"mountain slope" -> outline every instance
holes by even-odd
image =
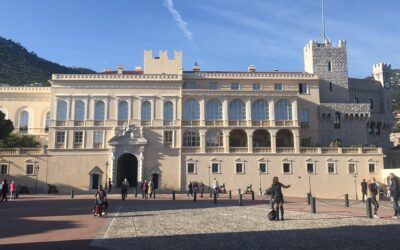
[[[85,73],[96,73],[90,69],[66,67],[56,63],[54,63],[39,57],[34,53],[27,50],[19,44],[11,40],[0,37],[0,84],[7,84],[16,86],[21,85],[30,85],[36,83],[41,83],[44,85],[48,85],[48,81],[51,77],[51,74],[60,73],[76,74]]]

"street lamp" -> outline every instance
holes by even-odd
[[[354,177],[355,192],[356,201],[357,199],[358,201],[357,188],[357,173],[355,173],[353,177]]]
[[[109,164],[107,160],[105,164],[106,168],[106,173],[105,178],[106,176],[105,185],[105,189],[107,189],[108,183],[108,168]]]
[[[35,169],[36,180],[35,187],[35,192],[37,195],[38,191],[38,175],[40,167],[39,168],[38,162],[35,161],[34,163]]]
[[[209,184],[208,182],[209,186],[208,184],[209,190],[209,194],[211,191],[210,177],[211,169],[211,165],[209,164],[208,168],[209,172],[208,170],[209,180]]]

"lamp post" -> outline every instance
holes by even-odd
[[[358,201],[357,188],[357,173],[355,173],[353,177],[354,177],[355,192],[356,201],[357,199]]]
[[[36,178],[35,187],[35,192],[37,195],[38,191],[38,175],[40,167],[39,168],[38,162],[35,161],[34,163],[35,171]]]
[[[108,183],[108,168],[109,164],[107,160],[105,164],[106,170],[105,178],[106,176],[105,185],[105,189],[107,189]]]
[[[211,169],[211,165],[209,165],[208,168],[209,172],[208,170],[209,182],[208,184],[210,185],[208,185],[209,189],[209,194],[211,190],[210,177]]]
[[[258,171],[259,169],[259,188],[260,186],[259,190],[261,196],[262,194],[261,179],[261,168],[260,165]]]

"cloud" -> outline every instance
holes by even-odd
[[[187,24],[182,18],[180,14],[174,7],[173,0],[164,0],[164,5],[168,10],[171,14],[175,20],[178,26],[189,40],[193,41],[192,34],[192,32],[187,28]]]

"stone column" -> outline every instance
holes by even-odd
[[[294,151],[295,153],[299,153],[300,151],[300,135],[298,130],[297,129],[292,131],[293,135]]]
[[[248,130],[246,131],[247,135],[247,139],[248,153],[253,153],[253,130]]]
[[[269,130],[271,138],[271,153],[276,153],[276,139],[277,131],[278,130],[273,129]]]
[[[205,100],[202,98],[199,102],[199,108],[200,122],[200,126],[205,126]]]
[[[246,116],[247,126],[252,126],[252,125],[251,122],[252,124],[251,108],[251,98],[248,98],[246,101]]]
[[[293,125],[296,126],[298,125],[298,112],[297,99],[294,99],[292,102],[292,115]]]
[[[222,102],[222,108],[223,124],[224,126],[228,126],[229,122],[228,121],[228,99],[226,98],[224,98]]]
[[[201,153],[205,153],[206,151],[206,132],[205,130],[201,130],[199,131],[200,135],[200,151]]]
[[[142,182],[146,176],[145,166],[144,161],[144,157],[143,152],[144,154],[144,146],[140,146],[139,150],[138,165],[138,175],[137,180],[138,182]]]
[[[269,101],[269,114],[270,126],[275,126],[275,101],[276,100],[272,99],[270,100]]]
[[[224,149],[224,153],[229,153],[229,132],[231,131],[227,130],[223,130],[223,141]]]
[[[112,182],[112,183],[116,188],[118,184],[116,178],[117,176],[117,162],[115,158],[115,148],[114,146],[111,150],[110,155],[108,171],[108,177],[111,178]]]

